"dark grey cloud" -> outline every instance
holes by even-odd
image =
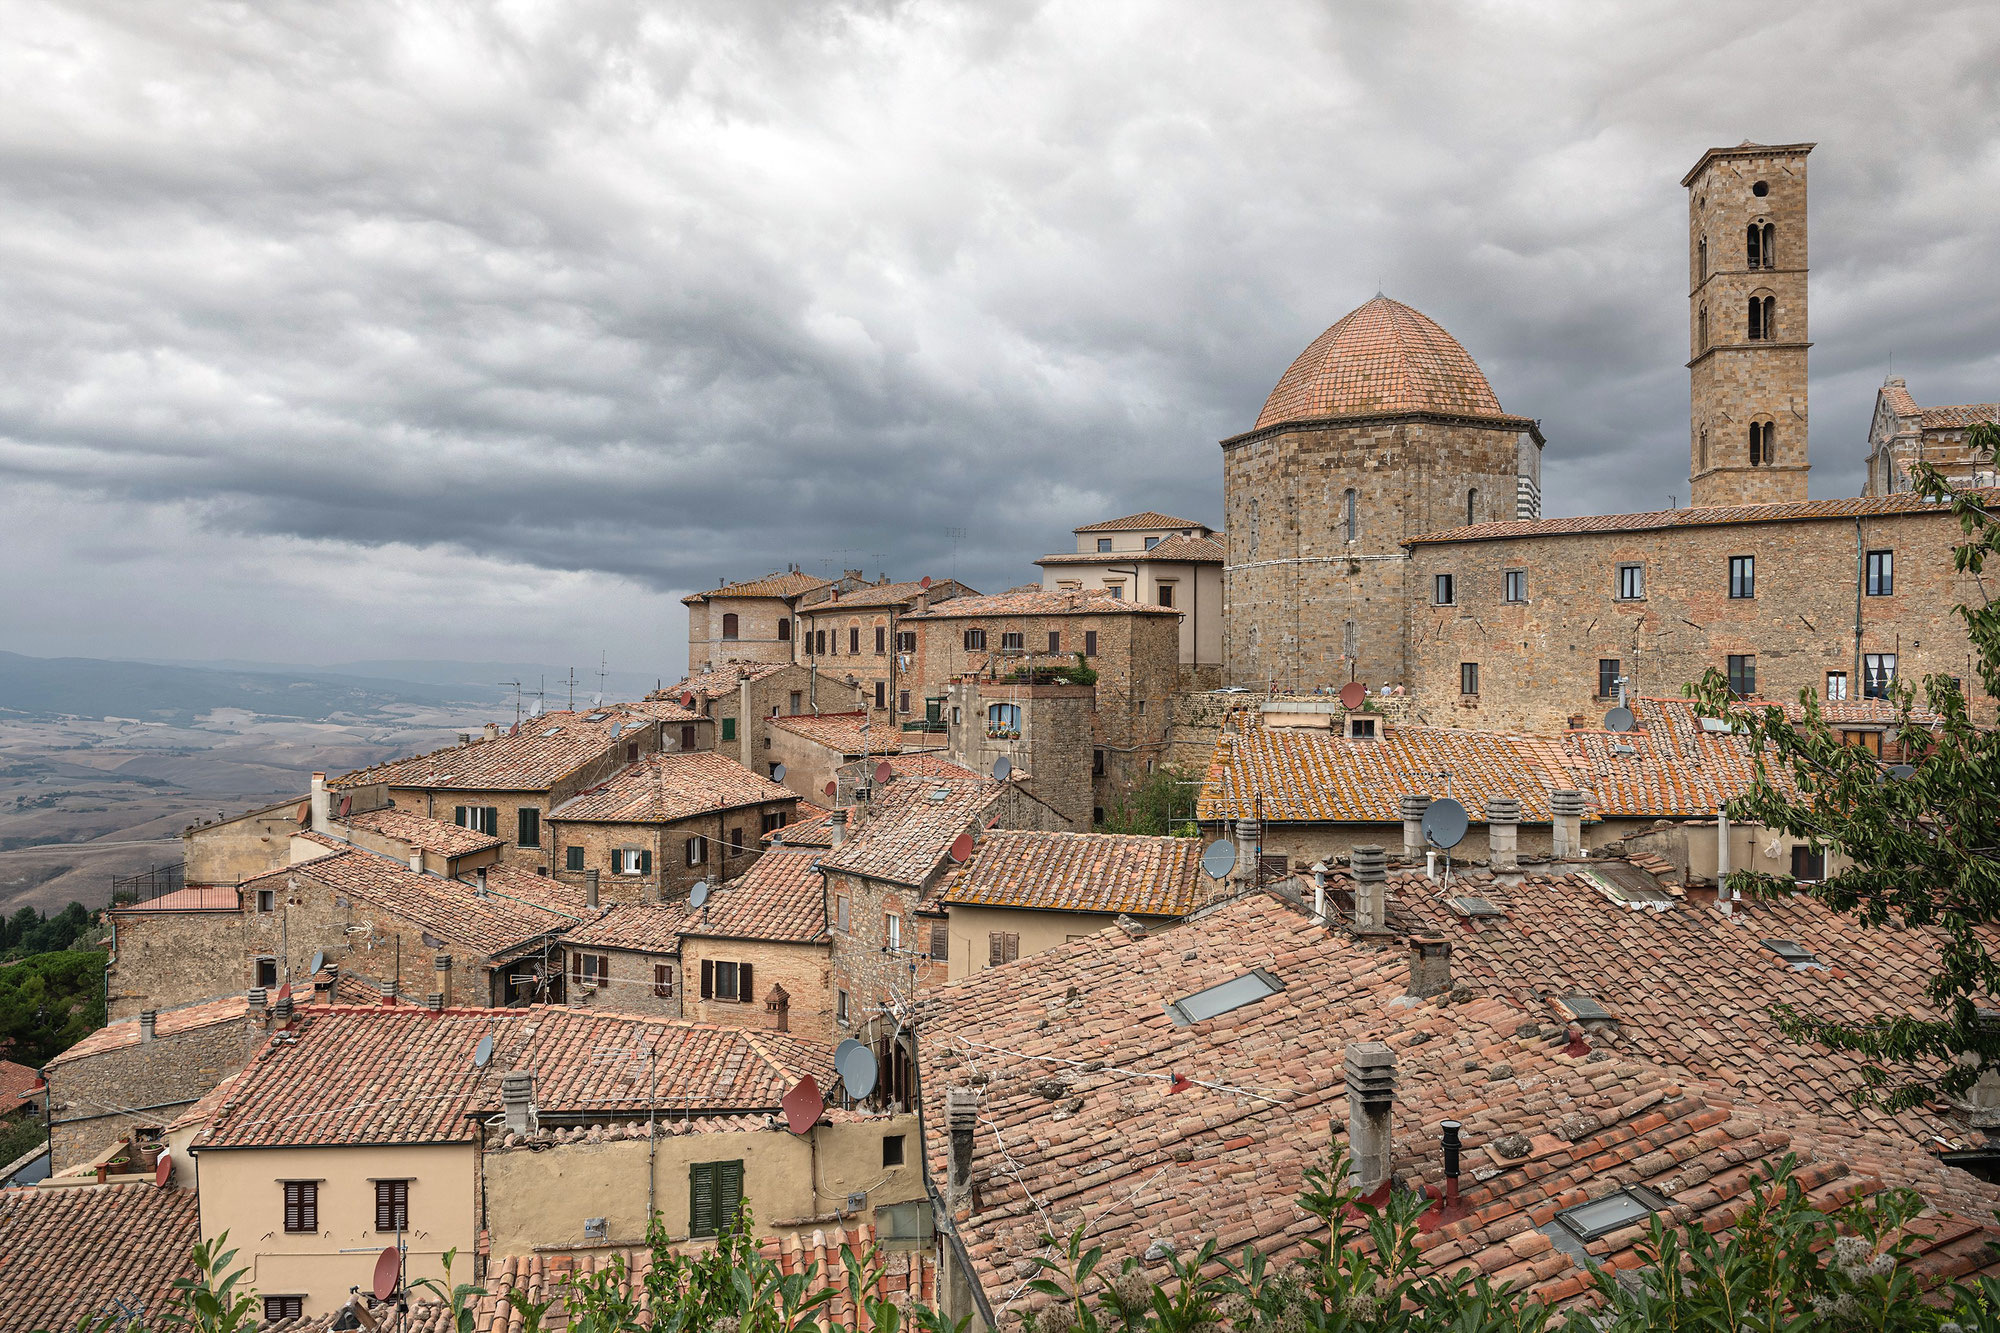
[[[1142,507],[1219,518],[1219,438],[1243,429],[1297,350],[1379,286],[1449,327],[1484,366],[1507,408],[1543,419],[1550,512],[1651,507],[1687,490],[1683,172],[1708,144],[1812,139],[1814,492],[1854,491],[1872,392],[1891,369],[1933,403],[2000,398],[1995,54],[2000,17],[1989,5],[1086,5],[67,6],[12,0],[0,80],[0,520],[15,536],[0,614],[17,649],[227,656],[531,656],[604,643],[633,670],[678,663],[678,594],[784,564],[946,573],[949,566],[981,587],[1022,582],[1074,524]]]

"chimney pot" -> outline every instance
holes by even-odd
[[[1392,1049],[1382,1042],[1363,1042],[1350,1045],[1346,1050],[1345,1069],[1349,1108],[1349,1147],[1353,1183],[1363,1196],[1373,1198],[1389,1184],[1392,1147],[1392,1125],[1396,1075],[1396,1058]]]
[[[442,992],[432,992],[427,995],[427,1006],[433,1013],[441,1013],[444,1007],[444,997]]]
[[[412,848],[409,854],[408,862],[410,870],[414,873],[422,874],[424,869],[422,848]]]
[[[439,953],[434,958],[434,973],[446,1008],[451,1007],[453,1000],[453,960],[451,954]]]
[[[596,869],[591,869],[586,872],[585,881],[585,891],[586,905],[592,908],[598,907],[600,903],[600,871]]]
[[[1581,827],[1585,806],[1584,794],[1572,788],[1551,792],[1553,854],[1558,857],[1574,857],[1583,855]]]
[[[1388,891],[1386,882],[1387,858],[1385,850],[1378,844],[1354,846],[1351,856],[1351,868],[1354,881],[1355,910],[1354,929],[1364,932],[1387,930]]]
[[[1407,995],[1423,998],[1451,990],[1451,942],[1440,939],[1419,938],[1410,940],[1410,973]]]
[[[1489,866],[1494,870],[1512,871],[1518,869],[1518,827],[1520,819],[1520,801],[1513,796],[1493,796],[1486,802],[1486,818],[1489,840]]]
[[[960,1203],[969,1197],[974,1144],[979,1109],[979,1092],[972,1088],[952,1088],[947,1091],[947,1117],[950,1146],[947,1179],[947,1209],[955,1213]]]
[[[273,1016],[276,1022],[281,1025],[289,1025],[294,1015],[294,1002],[289,995],[281,995],[273,1007]]]
[[[841,846],[844,840],[847,820],[847,811],[843,809],[836,809],[829,815],[829,823],[832,846],[837,847]]]
[[[1426,846],[1422,831],[1422,820],[1433,800],[1429,795],[1414,793],[1401,794],[1399,806],[1403,827],[1404,855],[1414,857],[1423,852]]]
[[[330,815],[329,797],[325,772],[314,772],[311,776],[311,784],[308,806],[311,831],[326,834]]]
[[[1235,834],[1237,845],[1237,854],[1235,876],[1240,890],[1254,888],[1259,880],[1258,850],[1261,844],[1262,822],[1255,819],[1240,819],[1235,822]]]
[[[479,897],[488,897],[488,869],[480,866],[476,871],[476,892]]]
[[[501,1096],[506,1127],[509,1133],[528,1135],[534,1134],[538,1127],[538,1119],[534,1102],[535,1079],[532,1071],[517,1070],[504,1073],[501,1082]]]
[[[154,1010],[142,1011],[139,1017],[139,1022],[142,1041],[151,1041],[155,1039],[157,1014]]]
[[[250,1011],[254,1014],[261,1014],[267,1006],[268,997],[266,988],[256,987],[249,990],[248,995],[248,1004]]]

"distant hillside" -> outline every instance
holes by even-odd
[[[111,716],[184,724],[217,708],[234,708],[279,718],[318,722],[339,714],[369,714],[394,705],[434,705],[463,702],[495,703],[503,692],[496,687],[450,686],[322,672],[266,672],[212,669],[81,658],[38,658],[0,651],[0,713],[40,718],[68,715],[96,718]]]
[[[160,664],[223,671],[353,677],[434,687],[474,687],[471,693],[452,696],[482,699],[492,697],[513,704],[514,687],[501,688],[499,683],[519,680],[530,698],[539,689],[546,688],[546,708],[564,708],[570,699],[569,668],[539,663],[421,659],[380,659],[312,665],[245,660],[150,659]],[[661,683],[671,683],[682,676],[679,657],[671,671],[610,671],[603,685],[606,698],[617,700],[638,699]],[[596,667],[575,665],[574,699],[586,704],[600,688]]]

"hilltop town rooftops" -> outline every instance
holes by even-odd
[[[544,790],[607,753],[622,734],[643,723],[611,709],[548,713],[522,722],[517,730],[492,738],[357,770],[331,781],[330,787],[347,788],[379,783],[395,788],[451,790]]]
[[[614,705],[617,710],[641,715],[659,721],[671,724],[683,724],[704,721],[705,717],[701,712],[684,707],[676,696],[672,698],[651,698],[644,700]]]
[[[828,847],[832,846],[832,831],[828,821],[832,810],[801,801],[798,806],[796,816],[788,823],[763,835],[761,840],[768,844],[781,844],[789,846]]]
[[[717,699],[737,692],[742,683],[755,681],[784,669],[785,664],[730,661],[707,666],[701,671],[690,675],[674,686],[656,692],[648,701],[678,700],[687,695],[693,695],[697,701]]]
[[[746,875],[713,891],[703,908],[691,910],[681,927],[682,935],[792,943],[811,943],[827,939],[826,902],[818,867],[823,854],[817,850],[791,851],[775,848],[763,853]]]
[[[591,1120],[647,1114],[648,1081],[630,1079],[627,1062],[601,1058],[604,1050],[657,1051],[657,1101],[689,1114],[771,1112],[805,1073],[832,1087],[831,1051],[789,1035],[604,1011],[540,1006],[522,1009],[482,1010],[381,1007],[308,1009],[295,1021],[293,1041],[269,1043],[238,1078],[228,1102],[192,1142],[197,1151],[278,1146],[472,1142],[481,1133],[477,1118],[501,1111],[500,1080],[507,1070],[533,1071],[535,1104],[544,1117],[570,1115]],[[482,1065],[475,1060],[482,1038],[493,1037],[490,1058]]]
[[[863,728],[870,718],[866,711],[858,710],[854,712],[775,716],[767,719],[767,725],[806,738],[844,755],[893,754],[900,750],[900,733],[887,725]]]
[[[562,939],[566,947],[585,950],[599,948],[645,953],[678,954],[682,928],[693,910],[684,904],[615,904],[595,920],[568,932]]]
[[[193,1276],[192,1249],[199,1236],[199,1204],[194,1189],[162,1188],[148,1183],[0,1191],[0,1329],[10,1333],[77,1328],[86,1315],[94,1328],[116,1300],[129,1312],[145,1311],[150,1320],[169,1305],[175,1279]]]
[[[663,823],[682,819],[699,813],[796,798],[792,791],[755,773],[725,755],[713,752],[650,753],[552,809],[548,817],[553,821],[628,823]]]
[[[974,596],[955,599],[925,611],[904,617],[904,621],[980,618],[1014,616],[1104,615],[1148,615],[1179,616],[1178,610],[1114,598],[1100,590],[1052,590],[1037,589],[1017,591],[991,596]]]
[[[1408,793],[1459,800],[1473,820],[1483,822],[1488,798],[1509,795],[1519,800],[1521,822],[1546,823],[1552,819],[1549,792],[1574,785],[1563,770],[1555,740],[1506,733],[1391,726],[1378,739],[1360,740],[1305,728],[1273,728],[1252,724],[1237,734],[1224,733],[1216,743],[1197,806],[1200,820],[1259,818],[1274,821],[1399,823],[1401,795]]]
[[[894,783],[876,797],[858,830],[851,829],[845,841],[821,858],[821,871],[848,873],[910,886],[921,886],[937,868],[958,836],[971,830],[1006,788],[1003,783],[981,780],[920,779]]]
[[[1665,511],[1493,522],[1445,529],[1402,538],[1405,546],[1436,545],[1597,533],[1628,532],[1772,522],[1820,521],[1864,518],[1884,518],[1912,514],[1948,514],[1948,506],[1908,491],[1884,496],[1684,508]],[[1988,506],[2000,504],[2000,488],[1984,488],[1964,492]]]
[[[1208,900],[1200,868],[1201,840],[1190,838],[1019,830],[989,830],[980,836],[970,861],[949,871],[938,887],[937,900],[949,905],[1158,916],[1182,916]]]
[[[1196,535],[1202,535],[1213,531],[1206,523],[1167,515],[1154,511],[1144,511],[1134,514],[1077,527],[1071,530],[1077,534],[1126,531],[1141,531],[1161,529],[1176,529],[1190,531]]]
[[[503,847],[505,840],[469,828],[394,808],[384,808],[345,817],[339,821],[352,828],[382,835],[418,849],[449,857],[460,857]]]
[[[715,589],[688,595],[680,600],[689,605],[708,600],[735,598],[793,598],[829,586],[832,581],[795,570],[772,573],[761,578],[737,583],[727,583]]]
[[[902,605],[926,594],[940,602],[963,596],[976,596],[976,591],[952,580],[919,581],[865,585],[850,592],[838,592],[826,600],[816,601],[799,609],[805,614],[838,613],[848,609]]]

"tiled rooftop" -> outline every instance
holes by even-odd
[[[705,812],[773,801],[797,799],[790,790],[755,773],[725,755],[714,752],[668,752],[643,755],[636,764],[627,765],[596,786],[587,789],[552,809],[548,817],[553,821],[584,821],[614,823],[667,823]]]
[[[1343,317],[1315,339],[1283,374],[1259,413],[1256,430],[1282,423],[1329,417],[1418,412],[1497,417],[1505,414],[1478,364],[1450,334],[1417,310],[1379,295]]]
[[[900,732],[888,724],[863,728],[870,718],[866,711],[779,716],[767,719],[767,724],[807,739],[845,755],[876,754],[891,754],[900,750]]]
[[[1566,1053],[1566,1024],[1539,1000],[1527,1008],[1490,993],[1408,1000],[1403,951],[1362,946],[1260,893],[1132,939],[1116,927],[1037,955],[1036,966],[986,970],[924,996],[919,1036],[930,1169],[945,1176],[945,1091],[975,1085],[982,1095],[973,1164],[974,1205],[958,1226],[988,1301],[1017,1318],[1027,1301],[1025,1257],[1048,1252],[1040,1237],[1087,1219],[1087,1243],[1104,1247],[1108,1269],[1168,1245],[1183,1254],[1211,1235],[1230,1254],[1248,1242],[1278,1257],[1304,1254],[1317,1222],[1295,1206],[1306,1167],[1326,1162],[1328,1124],[1346,1125],[1345,1048],[1356,1041],[1387,1041],[1398,1057],[1393,1166],[1406,1180],[1441,1185],[1439,1123],[1451,1117],[1464,1125],[1466,1217],[1421,1237],[1422,1260],[1439,1272],[1480,1271],[1555,1303],[1586,1293],[1590,1276],[1538,1230],[1559,1211],[1621,1184],[1646,1183],[1708,1227],[1727,1226],[1744,1200],[1753,1169],[1801,1151],[1806,1188],[1912,1186],[1963,1220],[1940,1219],[1932,1271],[1962,1271],[1993,1263],[1981,1227],[2000,1202],[2000,1192],[1937,1161],[1892,1131],[1768,1102],[1599,1043],[1583,1056]],[[1161,1006],[1255,968],[1274,973],[1284,989],[1214,1018],[1176,1027]],[[1627,1228],[1588,1245],[1598,1261],[1633,1266],[1643,1228]],[[1149,1275],[1164,1275],[1164,1262],[1146,1258]]]
[[[1258,818],[1272,821],[1400,822],[1400,796],[1409,792],[1459,800],[1474,821],[1483,822],[1487,798],[1509,794],[1520,800],[1523,823],[1550,822],[1549,792],[1571,785],[1560,765],[1556,741],[1503,733],[1391,726],[1375,740],[1351,740],[1323,730],[1293,727],[1274,728],[1252,723],[1236,734],[1225,733],[1216,743],[1197,807],[1199,820]]]
[[[683,904],[615,904],[595,921],[572,930],[563,937],[562,944],[579,949],[601,948],[645,953],[678,954],[681,931],[692,909]]]
[[[986,811],[1002,795],[1003,784],[982,780],[923,779],[892,783],[871,802],[872,809],[858,831],[851,829],[841,846],[831,849],[821,861],[822,871],[850,873],[910,886],[923,886],[944,861],[954,840],[980,823]]]
[[[970,861],[947,872],[936,893],[944,904],[1151,916],[1181,916],[1207,901],[1209,881],[1200,871],[1200,839],[1150,836],[992,829],[981,836]]]
[[[156,1039],[245,1019],[249,1013],[248,994],[238,994],[157,1011],[155,1031]],[[139,1019],[135,1016],[112,1022],[89,1034],[48,1061],[46,1067],[53,1068],[108,1051],[135,1046],[142,1041]]]
[[[1036,563],[1044,565],[1127,563],[1135,561],[1175,561],[1218,564],[1226,559],[1226,553],[1221,540],[1204,537],[1183,537],[1177,534],[1160,540],[1151,550],[1109,552],[1059,553],[1041,556]]]
[[[1983,423],[1992,424],[2000,421],[2000,402],[1962,405],[1929,407],[1921,409],[1920,425],[1924,429],[1960,429]]]
[[[622,703],[611,706],[619,711],[636,714],[665,723],[676,725],[699,722],[705,720],[703,713],[687,708],[679,702],[680,695]]]
[[[499,1112],[501,1075],[517,1068],[535,1072],[535,1103],[545,1114],[569,1112],[603,1117],[644,1115],[649,1102],[646,1081],[631,1081],[622,1062],[600,1058],[605,1050],[657,1051],[658,1100],[691,1114],[774,1111],[786,1091],[808,1072],[824,1087],[834,1078],[829,1050],[786,1034],[564,1007],[444,1011],[401,1007],[308,1009],[296,1023],[296,1041],[270,1044],[240,1076],[226,1105],[194,1141],[198,1150],[300,1144],[469,1142],[479,1134],[473,1116]],[[487,1035],[494,1039],[490,1061],[476,1068],[475,1050]]]
[[[0,1060],[0,1111],[10,1111],[21,1107],[23,1099],[40,1094],[41,1076],[36,1069],[10,1060]]]
[[[1139,513],[1074,528],[1073,532],[1079,534],[1104,532],[1139,531],[1162,529],[1194,529],[1197,533],[1209,531],[1209,525],[1196,520],[1181,518],[1154,511],[1144,511]]]
[[[953,600],[924,612],[903,617],[904,621],[985,618],[1010,616],[1095,615],[1112,614],[1179,616],[1180,612],[1174,609],[1117,599],[1100,590],[1052,590],[1037,589],[980,597],[967,597]]]
[[[736,583],[727,583],[715,589],[690,595],[682,599],[684,603],[691,604],[706,600],[734,598],[785,598],[794,597],[829,585],[829,580],[793,570],[773,573],[760,578]]]
[[[851,609],[906,605],[927,591],[934,600],[943,601],[959,596],[977,595],[975,591],[951,580],[931,580],[928,587],[921,580],[896,583],[867,585],[822,601],[816,601],[799,609],[805,615],[835,614]]]
[[[827,847],[832,846],[832,832],[828,819],[832,810],[801,801],[796,815],[791,822],[762,836],[762,842],[768,845]]]
[[[394,808],[387,808],[349,816],[344,822],[352,828],[391,838],[415,848],[449,857],[459,857],[503,847],[505,843],[503,839],[465,827]]]
[[[8,1333],[76,1328],[87,1315],[93,1328],[115,1298],[129,1310],[155,1315],[166,1306],[175,1279],[192,1275],[192,1247],[198,1238],[199,1214],[196,1191],[141,1184],[0,1190],[0,1329]]]
[[[622,733],[643,724],[630,715],[600,709],[587,712],[552,712],[522,722],[518,729],[493,740],[483,740],[354,771],[332,781],[331,786],[341,788],[381,782],[391,787],[449,790],[543,790],[610,751]]]
[[[1753,523],[1832,520],[1930,513],[1949,516],[1947,508],[1908,491],[1886,496],[1814,500],[1748,505],[1693,507],[1664,511],[1486,523],[1440,530],[1402,539],[1406,546],[1558,536],[1605,532],[1626,532]],[[1990,504],[2000,503],[2000,487],[1965,492]]]
[[[824,853],[815,850],[791,851],[772,849],[759,856],[748,874],[712,892],[704,908],[690,912],[682,927],[682,934],[705,937],[732,938],[791,943],[812,943],[827,938],[825,897],[817,867]]]
[[[692,694],[698,702],[735,694],[744,681],[755,681],[784,669],[784,664],[779,664],[731,661],[712,665],[655,694],[652,699],[677,701]]]

